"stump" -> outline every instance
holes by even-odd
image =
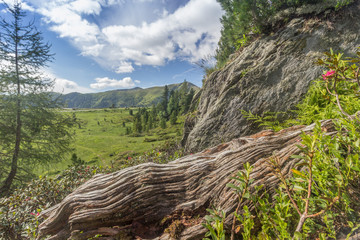
[[[125,231],[131,234],[130,239],[137,237],[148,239],[201,239],[206,231],[201,225],[202,218],[206,213],[205,209],[213,206],[217,206],[226,212],[228,227],[232,217],[230,213],[235,210],[237,203],[237,197],[226,184],[234,180],[229,179],[243,168],[243,164],[248,162],[254,167],[250,177],[255,179],[254,184],[263,184],[270,194],[277,186],[279,181],[272,173],[266,162],[269,157],[276,155],[281,161],[282,172],[286,175],[290,174],[290,170],[299,160],[290,157],[301,152],[297,146],[301,139],[299,135],[303,132],[311,132],[315,124],[309,126],[296,126],[277,132],[266,130],[254,135],[239,138],[195,154],[186,156],[166,164],[146,163],[121,170],[112,174],[96,175],[65,198],[62,202],[43,212],[41,216],[47,219],[39,226],[39,237],[51,236],[47,239],[87,239],[98,234],[105,236],[101,239],[125,239],[118,236]],[[330,134],[334,133],[333,125],[331,120],[322,121],[322,127]]]

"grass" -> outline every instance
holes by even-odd
[[[159,127],[135,136],[131,134],[126,136],[126,127],[132,128],[132,116],[129,115],[129,109],[119,108],[113,109],[92,109],[66,110],[63,114],[68,114],[75,115],[80,123],[74,130],[75,134],[73,146],[74,152],[78,157],[90,164],[95,164],[105,166],[117,165],[122,160],[135,157],[153,149],[160,145],[164,144],[169,139],[180,139],[182,135],[182,123],[185,117],[181,117],[176,125],[172,126],[167,121],[167,129],[162,129]],[[71,165],[70,154],[64,161],[44,167],[39,168],[39,174],[52,174],[64,169]],[[134,107],[133,114],[135,115],[137,111]],[[125,128],[123,125],[125,122]]]

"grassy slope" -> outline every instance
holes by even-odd
[[[85,110],[70,110],[63,114],[75,114],[81,123],[81,128],[77,127],[75,130],[74,152],[83,160],[87,162],[92,162],[104,166],[114,164],[116,165],[121,160],[136,156],[153,149],[157,146],[165,143],[166,139],[181,138],[182,124],[183,119],[178,120],[178,124],[172,127],[168,122],[166,129],[157,128],[153,129],[148,133],[144,133],[140,136],[136,137],[125,135],[127,126],[132,128],[132,116],[129,115],[129,110],[116,108],[118,109],[101,109],[95,110],[91,109]],[[45,172],[52,172],[64,169],[71,164],[70,155],[64,161],[39,170],[42,175]],[[149,142],[145,142],[144,139],[155,139],[158,141]],[[138,109],[133,109],[135,115]],[[122,126],[125,121],[126,128]]]

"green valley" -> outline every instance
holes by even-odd
[[[75,155],[88,164],[94,164],[104,166],[108,166],[125,167],[132,164],[128,161],[138,156],[154,149],[159,149],[168,142],[174,143],[181,139],[184,116],[180,117],[174,126],[167,122],[167,128],[162,130],[159,126],[155,128],[140,134],[126,134],[126,128],[133,128],[133,117],[128,113],[131,109],[135,115],[139,110],[136,108],[128,109],[122,108],[114,109],[90,109],[66,110],[65,114],[69,114],[76,118],[78,122],[77,127],[73,130],[75,131],[73,147]],[[72,164],[70,154],[65,161],[43,168],[42,172],[56,173]]]

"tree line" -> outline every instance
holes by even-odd
[[[179,116],[187,113],[189,110],[191,102],[195,93],[195,91],[191,88],[186,80],[185,80],[179,89],[169,91],[167,84],[164,88],[164,91],[162,95],[161,100],[156,106],[154,103],[150,109],[146,108],[139,108],[136,114],[134,114],[132,109],[129,110],[129,114],[134,116],[133,123],[133,128],[131,129],[127,127],[126,134],[135,133],[139,133],[144,132],[159,126],[164,129],[167,127],[165,123],[169,121],[171,125],[175,125],[177,122]]]

